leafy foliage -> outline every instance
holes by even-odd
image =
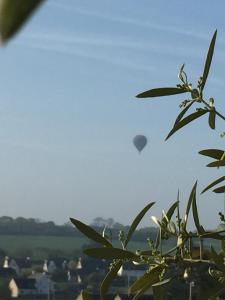
[[[103,247],[84,250],[84,253],[90,256],[102,259],[109,259],[112,261],[110,269],[102,283],[101,288],[101,298],[105,297],[112,282],[125,262],[130,261],[136,264],[142,264],[146,265],[147,269],[146,273],[135,281],[129,288],[129,292],[134,296],[133,299],[137,299],[147,291],[152,286],[154,294],[156,300],[160,300],[164,299],[165,291],[164,286],[170,286],[175,280],[180,281],[182,276],[186,281],[193,280],[197,281],[193,272],[194,268],[200,268],[199,262],[208,270],[207,276],[209,276],[210,284],[199,293],[199,299],[206,299],[216,296],[225,284],[225,266],[224,262],[225,254],[225,229],[212,231],[205,230],[200,221],[197,204],[197,180],[191,190],[184,215],[181,218],[179,205],[180,201],[178,191],[177,201],[170,206],[166,213],[163,210],[161,218],[152,215],[151,219],[158,226],[158,235],[155,240],[148,239],[149,250],[143,251],[138,251],[134,253],[126,249],[134,232],[144,216],[153,205],[153,202],[147,205],[137,216],[134,220],[128,232],[127,237],[122,230],[119,235],[119,240],[121,243],[121,248],[116,248],[106,239],[102,237],[94,231],[88,226],[75,219],[71,219],[74,225],[84,234],[91,239],[100,243]],[[190,97],[180,103],[181,111],[176,118],[173,126],[166,138],[166,140],[179,130],[204,115],[208,114],[208,124],[211,129],[215,129],[216,116],[225,121],[224,116],[216,110],[213,97],[205,100],[203,93],[209,73],[215,46],[217,31],[215,31],[210,43],[202,76],[200,76],[196,87],[191,84],[184,69],[184,63],[179,70],[178,78],[182,82],[175,87],[167,87],[151,89],[137,95],[138,98],[145,98],[160,97],[183,94],[189,94]],[[221,167],[225,166],[225,154],[224,150],[214,149],[206,149],[199,152],[200,154],[215,159],[206,166],[210,167]],[[209,239],[220,240],[222,248],[219,255],[212,246],[211,251],[207,253],[208,259],[203,259],[204,255],[204,239]],[[225,180],[225,176],[222,176],[211,183],[203,189],[202,194],[212,188],[215,193],[225,193],[225,186],[215,187]],[[165,253],[163,252],[162,241],[172,237],[177,241],[176,246]],[[187,229],[188,222],[191,211],[196,229],[192,232]],[[197,257],[193,245],[193,240],[199,240],[199,252]],[[225,225],[225,216],[220,212],[220,219]],[[194,111],[186,115],[193,106],[197,106]]]

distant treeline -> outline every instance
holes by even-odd
[[[0,219],[0,235],[16,235],[14,234],[23,235],[38,235],[61,236],[74,236],[81,237],[83,236],[72,224],[68,223],[61,225],[57,225],[52,221],[45,222],[38,219],[30,218],[24,218],[22,217],[14,218],[7,216],[2,216]],[[119,231],[122,230],[126,233],[129,229],[129,226],[125,226],[119,223],[114,222],[113,218],[105,219],[98,217],[93,222],[91,225],[95,230],[101,233],[104,229],[106,227],[107,234],[113,238],[113,239],[117,239]],[[155,239],[157,233],[157,229],[153,227],[148,227],[137,230],[133,236],[133,241],[146,241],[146,237],[147,238]]]

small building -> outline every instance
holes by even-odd
[[[35,279],[25,278],[18,278],[14,279],[14,278],[10,280],[9,284],[9,288],[11,292],[11,297],[13,298],[17,298],[22,295],[36,295],[37,293],[36,283]]]

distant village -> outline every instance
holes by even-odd
[[[85,257],[84,258],[80,257],[68,260],[61,257],[41,262],[33,261],[30,257],[20,258],[17,259],[6,256],[1,259],[0,278],[0,295],[9,291],[8,298],[4,298],[4,300],[13,298],[22,299],[49,299],[47,300],[54,299],[76,299],[83,288],[87,288],[90,293],[99,299],[99,289],[100,283],[104,277],[109,267],[109,262],[102,260],[98,260]],[[126,297],[128,293],[128,286],[137,278],[144,274],[145,270],[140,265],[137,270],[137,267],[131,264],[127,263],[119,270],[118,275],[111,288],[111,296],[117,297],[119,292],[123,297]]]

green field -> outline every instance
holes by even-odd
[[[76,256],[82,254],[82,246],[89,243],[89,240],[84,237],[79,237],[47,236],[40,236],[18,235],[0,235],[0,248],[4,250],[8,256],[31,256],[35,259],[42,259],[47,258],[48,253],[50,252],[57,255]],[[129,250],[144,250],[148,249],[147,243],[143,242],[133,242],[131,241],[129,245]],[[174,247],[171,241],[167,241],[163,248],[165,252],[166,251]],[[207,248],[209,248],[211,240],[204,246]],[[114,246],[119,246],[118,241],[114,241]],[[214,248],[218,248],[218,244],[213,243]],[[28,253],[31,252],[31,254]]]
[[[8,256],[17,256],[18,254],[21,256],[30,250],[33,254],[32,256],[37,259],[45,257],[48,249],[57,252],[62,252],[70,256],[70,255],[81,254],[82,250],[82,246],[89,243],[89,240],[84,237],[79,237],[47,236],[40,236],[18,235],[0,235],[0,248],[4,250]],[[136,250],[137,249],[147,249],[147,243],[135,242],[130,242],[130,249]],[[116,241],[114,246],[119,246],[118,242]]]

